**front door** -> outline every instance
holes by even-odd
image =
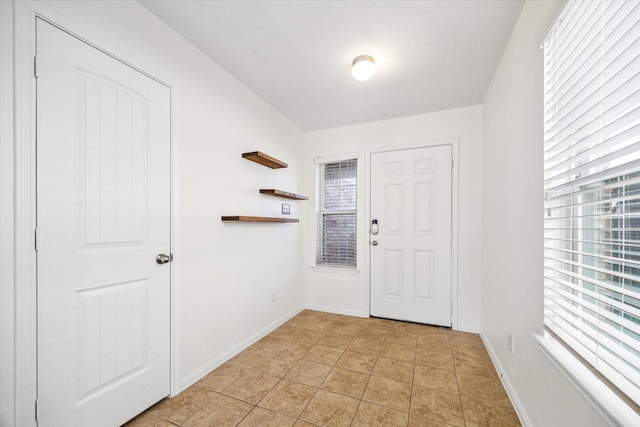
[[[372,225],[370,239],[371,289],[371,315],[381,317],[451,327],[451,267],[452,263],[451,242],[452,231],[451,208],[451,174],[452,154],[450,145],[376,153],[371,154],[371,217]]]
[[[167,87],[43,20],[37,19],[37,213],[38,421],[41,426],[118,426],[170,393],[170,265],[156,263],[157,254],[170,254],[170,95]]]

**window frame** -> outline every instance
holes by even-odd
[[[360,170],[359,157],[357,153],[356,153],[335,156],[319,157],[315,159],[315,193],[316,197],[315,216],[315,234],[316,240],[313,269],[316,271],[337,272],[349,274],[358,274],[358,254],[359,250],[358,246],[358,207],[360,194],[360,180],[359,176]],[[323,229],[324,223],[322,220],[325,215],[353,215],[355,227],[353,231],[354,236],[353,241],[354,256],[353,257],[353,265],[327,262],[321,262],[323,244],[322,243]],[[337,164],[350,161],[355,161],[355,184],[356,200],[354,209],[324,209],[324,186],[325,166],[331,164]]]
[[[581,301],[590,285],[596,289],[591,291],[601,297],[598,281],[594,278],[594,284],[588,283],[592,274],[615,276],[617,271],[612,265],[625,265],[627,258],[614,255],[615,248],[626,243],[616,243],[613,234],[626,231],[624,227],[613,227],[628,213],[616,215],[613,208],[605,214],[597,212],[610,200],[617,200],[608,193],[611,189],[626,191],[627,187],[638,181],[626,182],[627,175],[637,173],[638,169],[626,168],[615,174],[616,168],[611,159],[601,160],[602,154],[595,161],[602,165],[611,164],[602,170],[604,176],[601,180],[585,181],[591,186],[596,186],[599,192],[587,191],[585,184],[581,184],[583,169],[585,179],[590,175],[595,175],[590,169],[584,169],[583,164],[569,156],[569,164],[576,163],[568,171],[576,170],[574,178],[566,178],[570,183],[559,186],[557,182],[550,183],[554,178],[547,174],[547,168],[555,169],[552,159],[557,153],[547,158],[548,141],[547,126],[551,129],[558,123],[548,124],[547,112],[553,120],[557,112],[551,109],[545,112],[545,181],[544,187],[545,203],[545,242],[544,246],[545,268],[544,282],[543,336],[536,336],[544,353],[552,360],[573,383],[578,385],[602,411],[619,422],[623,420],[633,420],[637,422],[640,411],[639,400],[636,390],[627,395],[615,384],[613,378],[606,375],[609,366],[605,363],[604,370],[599,369],[584,357],[586,353],[577,340],[561,330],[554,330],[555,321],[547,319],[548,314],[565,313],[561,307],[557,312],[554,306],[557,296],[551,297],[553,286],[548,284],[549,274],[553,277],[553,271],[560,275],[570,272],[577,277],[575,287],[579,288],[574,296]],[[558,27],[558,22],[564,20],[573,2],[565,2],[555,15],[544,40],[545,58],[545,111],[549,106],[549,93],[556,93],[559,88],[550,85],[557,84],[558,80],[547,82],[548,60],[546,51],[548,42]],[[559,204],[554,205],[550,201],[549,188],[567,188],[572,185],[571,195],[558,196],[576,200],[567,205]],[[564,246],[553,242],[563,239],[549,232],[561,221],[571,225],[556,228],[570,234],[562,236],[568,242]],[[603,80],[600,80],[600,91],[598,120],[603,120],[608,110],[602,107],[605,101]],[[599,313],[605,309],[599,305],[607,305],[607,301],[598,299],[596,303],[599,309],[594,319],[598,319],[604,315]],[[565,58],[583,50],[562,51]],[[612,149],[617,159],[624,158],[625,153]],[[590,308],[588,304],[574,302],[578,308],[583,307]],[[606,336],[606,325],[596,330]],[[597,346],[606,346],[605,342],[596,338]],[[557,267],[562,263],[574,265],[568,268]],[[566,151],[578,150],[571,144]],[[620,181],[620,185],[610,185],[609,180],[615,182]],[[565,321],[569,326],[580,322]],[[640,388],[640,384],[632,382],[636,388]],[[598,76],[602,76],[603,72],[601,66]],[[640,281],[640,276],[634,276],[634,280]],[[601,51],[599,61],[604,61]],[[607,144],[608,140],[604,138],[602,144]],[[596,361],[602,357],[596,353]],[[551,134],[560,132],[555,128]],[[592,199],[588,198],[594,194],[598,196]],[[574,145],[579,146],[581,140],[577,141]],[[611,236],[602,238],[607,232]],[[566,254],[572,254],[569,261]],[[596,246],[606,249],[596,250]],[[561,116],[569,113],[562,111]],[[601,127],[597,132],[604,132]],[[559,72],[553,68],[552,73]],[[549,219],[553,214],[557,217]],[[557,255],[564,252],[564,256]],[[587,316],[582,314],[580,318]],[[603,323],[607,323],[605,317]]]

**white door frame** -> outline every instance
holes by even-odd
[[[453,162],[451,181],[452,225],[453,237],[451,249],[451,305],[451,321],[453,330],[458,330],[458,206],[458,198],[459,142],[458,138],[453,138],[423,141],[399,145],[389,146],[366,150],[365,155],[366,160],[365,165],[365,210],[364,239],[362,247],[366,249],[364,272],[365,272],[366,294],[370,316],[371,310],[371,256],[370,245],[371,201],[371,154],[431,147],[446,145],[451,146]]]
[[[169,89],[171,114],[173,118],[173,87],[136,66],[116,49],[93,35],[80,24],[71,21],[38,1],[14,1],[14,121],[15,125],[14,154],[15,179],[14,190],[14,244],[15,266],[14,287],[15,291],[14,360],[15,425],[26,426],[36,426],[35,413],[35,402],[37,395],[37,345],[36,254],[34,246],[34,232],[36,225],[36,83],[34,77],[34,58],[36,46],[35,18],[40,18],[71,34],[110,56],[146,75]],[[179,392],[179,372],[176,299],[177,291],[173,267],[171,273],[170,379],[172,396]],[[173,170],[173,126],[171,118],[170,150],[171,154],[171,247],[175,241],[173,222],[175,201]]]

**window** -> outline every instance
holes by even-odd
[[[348,160],[317,165],[316,181],[317,245],[316,263],[318,266],[345,267],[355,268],[357,251],[356,233],[357,159]]]
[[[545,90],[544,217],[544,324],[547,331],[568,346],[610,383],[634,402],[640,405],[640,44],[640,3],[636,1],[569,1],[544,43]]]

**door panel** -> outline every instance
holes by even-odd
[[[170,253],[170,100],[168,88],[48,23],[37,20],[37,50],[39,66],[37,85],[38,357],[38,425],[101,426],[120,425],[170,393],[170,340],[170,265],[157,265],[155,258],[158,253]]]
[[[146,332],[147,316],[146,310],[148,287],[148,280],[140,280],[130,282],[76,292],[78,300],[75,304],[77,308],[76,316],[78,335],[76,339],[78,346],[77,353],[80,362],[76,367],[79,380],[76,391],[78,400],[88,399],[116,381],[133,375],[147,364],[147,345],[148,337]]]
[[[384,295],[388,298],[403,298],[403,250],[384,249],[384,288],[385,290]]]
[[[88,72],[79,72],[78,81],[78,92],[85,95],[79,118],[85,137],[85,158],[82,165],[85,176],[86,244],[142,242],[146,233],[147,182],[148,134],[147,136],[149,106],[147,100],[139,94],[132,92],[122,85]]]
[[[434,255],[433,251],[423,250],[417,250],[414,254],[415,257],[414,262],[415,273],[416,293],[416,300],[432,301],[434,292],[433,288],[434,282],[433,277],[434,267],[433,258],[434,260]]]
[[[371,154],[371,219],[378,219],[379,233],[370,237],[377,245],[371,245],[371,315],[451,327],[451,146],[432,147]]]

